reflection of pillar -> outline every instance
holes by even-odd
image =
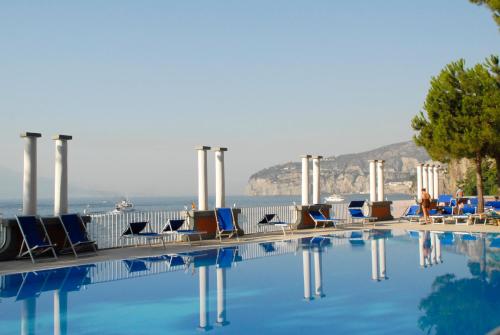
[[[378,245],[377,240],[373,239],[371,241],[371,246],[372,266],[372,279],[375,280],[379,280],[378,272],[379,268],[379,264],[378,266],[379,261],[378,256],[379,258],[378,251]]]
[[[379,265],[379,272],[378,270],[379,279],[387,279],[386,274],[386,262],[385,243],[385,239],[382,238],[378,240]]]
[[[224,268],[217,268],[217,319],[216,321],[218,325],[223,326],[229,324],[226,320],[226,295],[225,291],[226,287],[226,273]]]
[[[54,293],[54,335],[67,335],[67,293],[59,290],[55,290]]]
[[[431,249],[431,256],[430,263],[433,264],[437,264],[436,249],[436,233],[432,233],[431,231],[430,235]]]
[[[30,298],[23,300],[22,304],[21,317],[21,335],[31,335],[35,334],[36,309],[36,298]]]
[[[424,244],[425,238],[424,232],[421,231],[417,234],[419,234],[419,261],[420,267],[424,268],[425,266],[424,248]]]
[[[208,323],[208,290],[209,286],[208,277],[208,266],[203,266],[199,268],[199,315],[199,330],[206,330],[209,328]]]
[[[370,174],[369,176],[370,194],[370,202],[374,202],[377,200],[376,193],[376,160],[370,160],[369,163],[369,170]]]
[[[224,158],[224,153],[228,148],[218,147],[214,148],[215,152],[215,168],[216,176],[215,187],[216,207],[219,208],[225,207],[225,181]]]
[[[430,165],[428,168],[428,192],[431,198],[434,198],[434,165]]]
[[[428,164],[424,164],[426,165],[423,165],[422,180],[422,188],[425,188],[427,192],[428,190]]]
[[[310,254],[309,250],[304,249],[303,252],[303,266],[304,288],[304,299],[306,300],[310,300],[312,299],[311,294],[311,283],[310,262]]]
[[[313,156],[312,158],[313,170],[313,204],[317,204],[321,203],[320,198],[320,159],[324,157],[320,156]]]
[[[25,139],[24,156],[24,164],[23,187],[23,215],[35,215],[37,211],[37,138],[42,136],[38,133],[34,133],[26,132],[21,134],[21,137]]]
[[[308,205],[309,203],[309,160],[311,156],[309,155],[305,155],[301,157],[302,159],[302,205]]]
[[[377,163],[377,200],[380,201],[384,201],[384,160],[378,160]]]
[[[198,154],[198,210],[207,210],[208,208],[207,198],[208,198],[207,173],[207,150],[210,150],[210,147],[206,146],[199,146],[195,148]]]
[[[52,137],[55,142],[55,176],[54,183],[55,181],[54,192],[54,215],[56,216],[68,213],[68,144],[68,140],[72,140],[72,136],[64,135],[59,135]]]
[[[422,197],[421,196],[421,190],[423,187],[422,179],[422,175],[423,165],[421,164],[417,164],[417,191],[416,189],[417,195],[417,199],[420,201]]]
[[[434,197],[436,200],[439,196],[439,165],[435,165],[434,167],[433,174],[433,183]]]
[[[315,295],[318,297],[324,297],[322,282],[322,255],[320,250],[316,249],[313,253],[314,258],[315,282]]]
[[[437,262],[442,263],[441,250],[441,240],[440,240],[438,235],[436,233],[435,244],[436,254],[436,258]]]

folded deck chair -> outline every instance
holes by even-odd
[[[18,257],[23,257],[28,253],[33,263],[35,263],[34,256],[42,254],[50,250],[56,260],[57,256],[54,248],[56,245],[52,243],[43,222],[36,216],[17,216],[16,219],[23,238],[23,242]],[[27,250],[23,252],[24,245]]]
[[[164,235],[158,233],[152,232],[149,226],[149,221],[141,221],[137,222],[129,222],[127,228],[123,232],[120,238],[134,238],[138,239],[141,238],[145,238],[151,246],[151,240],[161,240],[165,248],[166,248]],[[148,228],[146,232],[146,228]]]
[[[204,234],[207,232],[186,229],[182,230],[183,229],[179,229],[184,225],[185,221],[184,219],[169,219],[163,228],[161,232],[163,234],[170,235],[187,236],[190,245],[191,243],[191,236],[198,236],[200,241],[202,240],[202,234]]]
[[[442,194],[438,196],[437,204],[440,205],[442,204],[444,206],[450,206],[452,201],[453,197],[454,196],[446,194]]]
[[[317,210],[309,210],[309,215],[314,222],[315,223],[315,227],[313,228],[317,228],[318,224],[322,224],[325,228],[328,223],[332,223],[335,228],[336,228],[336,223],[343,221],[342,219],[332,218],[327,218],[321,211]]]
[[[363,225],[365,222],[368,223],[373,220],[377,220],[377,217],[365,216],[363,212],[364,200],[358,201],[360,200],[355,200],[350,202],[348,209],[350,215],[353,222],[357,221],[361,221]]]
[[[258,225],[265,226],[273,226],[278,227],[282,229],[284,235],[286,235],[285,227],[286,228],[288,228],[291,232],[293,235],[292,224],[280,220],[277,214],[265,214],[262,219],[258,222]]]
[[[414,221],[418,222],[423,216],[423,215],[420,209],[420,205],[410,205],[406,210],[404,214],[399,219],[399,221],[404,220],[408,220],[410,223]]]
[[[90,239],[87,230],[83,221],[81,217],[77,214],[64,214],[59,216],[60,222],[65,232],[66,236],[66,242],[69,243],[71,249],[75,256],[78,258],[77,249],[84,249],[88,247],[91,247],[95,254],[97,251],[96,246],[96,242]]]
[[[215,208],[215,213],[217,224],[216,238],[219,238],[220,241],[222,241],[222,236],[225,235],[229,238],[236,235],[238,241],[239,241],[238,230],[235,224],[232,208]]]

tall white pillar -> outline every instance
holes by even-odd
[[[208,292],[209,288],[208,275],[208,266],[201,266],[198,271],[199,275],[199,330],[206,330],[209,328],[208,323]]]
[[[419,237],[419,263],[421,268],[424,268],[425,266],[425,262],[424,247],[425,237],[424,232],[420,231],[419,233],[418,231]]]
[[[55,176],[54,183],[55,181],[54,192],[54,215],[56,216],[68,213],[68,145],[67,141],[72,139],[72,136],[66,135],[57,135],[52,138],[55,140]]]
[[[36,313],[36,298],[29,298],[22,301],[21,316],[21,335],[35,335]]]
[[[199,146],[194,148],[197,150],[198,160],[198,210],[208,210],[208,195],[207,172],[207,152],[211,148],[207,146]]]
[[[54,335],[67,335],[67,303],[68,299],[67,297],[67,293],[59,290],[55,290],[54,293]]]
[[[302,205],[309,205],[310,200],[309,199],[309,160],[311,157],[311,155],[303,155],[302,157],[301,155],[302,163],[302,185],[301,189],[302,195],[301,193],[302,199]]]
[[[428,168],[428,192],[432,199],[433,197],[434,199],[434,165],[430,165]]]
[[[418,201],[421,201],[422,197],[421,195],[421,191],[423,187],[423,179],[422,175],[423,169],[423,164],[417,164],[417,191],[416,189],[417,197]]]
[[[25,139],[24,154],[24,163],[23,186],[23,215],[35,215],[37,211],[37,138],[41,137],[41,133],[23,132],[20,136]]]
[[[378,281],[379,279],[379,261],[378,256],[379,258],[378,249],[378,245],[377,240],[373,239],[371,241],[371,246],[372,266],[372,280]]]
[[[370,160],[369,163],[369,170],[370,174],[369,176],[370,194],[370,202],[374,202],[377,201],[376,188],[376,160]]]
[[[422,188],[425,188],[427,192],[428,190],[428,164],[424,164],[423,166],[422,179]]]
[[[320,159],[324,158],[322,157],[324,156],[314,156],[312,157],[313,169],[313,204],[317,204],[321,203],[320,196]]]
[[[439,196],[439,170],[440,166],[439,165],[435,165],[433,169],[433,182],[434,188],[433,186],[434,196],[433,196],[436,200]]]
[[[308,301],[312,299],[311,294],[311,279],[310,258],[310,251],[304,248],[303,253],[303,268],[304,290],[304,299]]]
[[[216,321],[218,325],[223,326],[228,324],[226,317],[226,295],[225,291],[226,287],[226,269],[222,268],[217,268],[216,272],[217,276],[217,317]]]
[[[385,239],[381,238],[377,240],[378,244],[379,260],[379,270],[378,275],[379,273],[379,279],[385,279],[387,278],[386,273],[386,260],[385,243]]]
[[[377,200],[380,201],[384,201],[384,160],[378,160],[377,163],[377,189],[378,187],[377,194]]]
[[[320,298],[325,296],[323,292],[322,277],[322,257],[321,250],[317,249],[313,251],[314,263],[314,268],[315,274],[314,272],[315,280],[315,295]]]
[[[219,208],[225,207],[225,182],[224,159],[224,152],[227,151],[227,148],[221,147],[217,147],[213,149],[215,152],[215,177],[216,175],[215,187],[216,207]]]

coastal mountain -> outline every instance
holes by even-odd
[[[421,162],[430,162],[430,158],[424,149],[416,146],[413,141],[388,145],[366,152],[327,157],[321,160],[321,167],[320,186],[322,193],[339,193],[343,194],[356,193],[365,193],[369,191],[369,160],[374,159],[385,160],[385,185],[386,193],[413,193],[416,180],[416,163]],[[247,195],[299,195],[301,190],[301,161],[296,161],[273,166],[257,172],[250,177],[246,189]]]

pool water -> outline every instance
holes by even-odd
[[[307,333],[358,334],[485,334],[500,325],[500,236],[489,234],[482,235],[371,230],[295,240],[252,244],[174,255],[105,262],[76,267],[11,275],[0,277],[0,334],[194,334],[204,330],[216,334],[300,334]]]

